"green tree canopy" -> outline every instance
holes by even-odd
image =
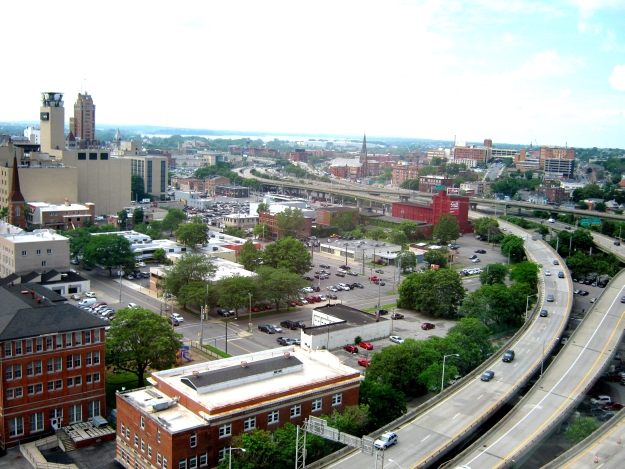
[[[82,255],[83,250],[89,243],[91,237],[91,233],[87,229],[81,228],[82,229],[67,231],[63,232],[63,235],[69,238],[70,242],[70,256],[73,258]]]
[[[475,233],[481,236],[482,238],[487,239],[497,233],[499,225],[497,220],[495,218],[487,217],[484,217],[474,220],[474,229]]]
[[[156,248],[153,254],[153,259],[158,262],[166,258],[166,254],[165,250],[161,248]]]
[[[215,297],[215,287],[206,282],[200,281],[195,281],[182,286],[178,291],[177,301],[183,308],[190,305],[198,309],[205,304],[212,306],[217,302],[214,301]]]
[[[372,239],[377,241],[386,237],[386,234],[383,228],[376,228],[367,232],[368,236],[368,237]]]
[[[501,246],[501,253],[506,256],[509,256],[510,259],[515,262],[521,262],[525,256],[524,243],[523,238],[512,234],[504,237]]]
[[[247,270],[252,271],[256,271],[262,259],[262,255],[258,248],[257,249],[252,240],[248,239],[242,246],[239,252],[238,257],[238,262]]]
[[[163,231],[168,231],[171,236],[181,223],[187,219],[186,213],[179,209],[171,209],[162,221],[161,227]]]
[[[120,230],[127,230],[129,221],[128,214],[126,210],[122,210],[117,213],[118,218],[117,220],[118,226]]]
[[[455,316],[458,308],[465,296],[465,290],[460,277],[456,272],[446,269],[431,269],[422,274],[417,273],[408,275],[399,287],[399,298],[397,302],[398,307],[408,308],[432,314],[438,317],[450,318]]]
[[[573,445],[576,445],[580,443],[600,427],[599,426],[592,417],[581,417],[576,419],[574,423],[569,427],[564,436],[566,441]]]
[[[174,234],[177,240],[186,246],[193,247],[197,245],[202,245],[208,243],[208,226],[203,223],[187,223],[179,225]]]
[[[458,221],[456,217],[452,215],[446,214],[442,214],[438,222],[435,227],[433,234],[435,238],[440,239],[442,244],[446,244],[450,241],[458,238],[460,234]]]
[[[417,223],[411,220],[403,220],[399,225],[398,229],[404,232],[407,237],[411,239],[416,239],[418,234],[418,227]]]
[[[409,241],[408,237],[406,235],[403,231],[399,230],[393,230],[389,238],[391,242],[392,243],[397,245],[402,246],[408,243]]]
[[[258,298],[258,283],[251,277],[234,276],[221,279],[216,284],[219,295],[219,304],[223,307],[234,309],[238,317],[238,310],[250,305],[250,292],[252,296],[252,301]]]
[[[259,203],[257,209],[257,214],[260,214],[261,212],[265,212],[269,211],[269,204],[265,203]]]
[[[533,292],[537,291],[539,268],[537,264],[528,261],[524,261],[511,266],[511,268],[509,276],[510,280],[520,283],[524,283],[530,286]]]
[[[183,286],[193,282],[207,282],[214,274],[216,269],[211,260],[202,254],[190,253],[185,253],[172,268],[167,271],[161,281],[161,288],[164,293],[177,297],[180,290]]]
[[[181,345],[181,335],[174,332],[165,319],[144,308],[118,310],[107,334],[106,347],[106,364],[116,371],[126,371],[137,375],[137,387],[144,387],[144,376],[148,369],[159,370],[170,368],[175,364],[177,352]]]
[[[366,379],[361,383],[359,400],[361,405],[366,405],[369,410],[369,416],[368,427],[377,429],[391,422],[406,413],[406,406],[404,394],[387,384],[383,384],[370,380]]]
[[[301,289],[310,284],[299,275],[283,268],[276,269],[268,266],[262,266],[257,269],[258,279],[258,286],[259,296],[271,302],[279,309],[281,304],[288,304],[288,301],[299,296]]]
[[[238,228],[234,227],[228,227],[224,229],[224,234],[240,238],[244,238],[246,237],[246,233],[242,230]]]
[[[125,237],[114,234],[101,234],[99,235],[90,237],[89,242],[83,249],[83,256],[82,260],[84,265],[98,265],[108,270],[110,275],[112,275],[112,269],[121,267],[126,268],[134,267],[135,260],[133,252],[130,249],[130,243]]]
[[[281,268],[288,270],[290,272],[302,275],[310,270],[312,266],[311,255],[304,244],[292,237],[284,237],[279,239],[274,243],[267,245],[263,253],[263,259],[264,265],[278,269]]]
[[[254,227],[253,232],[254,235],[262,239],[267,239],[271,238],[271,230],[270,226],[266,223],[259,223]]]
[[[144,213],[143,209],[139,208],[138,208],[134,210],[133,215],[133,221],[136,225],[137,224],[143,223],[144,219]]]
[[[438,265],[442,269],[446,268],[448,263],[448,256],[449,252],[447,248],[442,248],[438,250],[429,250],[423,254],[423,260],[431,265]]]
[[[487,269],[480,273],[480,281],[482,285],[504,284],[509,272],[507,266],[499,263],[487,265]]]
[[[411,271],[416,268],[417,262],[417,258],[416,254],[410,251],[406,250],[402,250],[397,256],[396,261],[400,267],[402,272],[407,272]]]
[[[289,207],[283,211],[275,215],[275,226],[279,236],[282,237],[300,237],[305,225],[305,218],[301,209],[293,209]]]

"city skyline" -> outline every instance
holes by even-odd
[[[5,73],[5,95],[0,112],[0,121],[36,121],[42,91],[64,92],[65,107],[70,110],[79,92],[91,94],[98,110],[97,125],[148,125],[202,129],[227,129],[274,134],[370,135],[479,142],[488,137],[495,142],[583,147],[625,147],[625,39],[619,24],[625,5],[615,0],[493,1],[359,1],[296,3],[269,0],[265,2],[187,2],[174,10],[166,2],[134,3],[109,2],[99,10],[74,1],[63,2],[63,13],[52,18],[46,3],[36,1],[27,16],[14,1],[5,8],[5,14],[29,22],[8,21],[0,34],[5,43],[19,44],[18,52],[29,54],[29,73]]]

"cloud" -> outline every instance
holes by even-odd
[[[535,79],[541,78],[545,76],[565,76],[574,72],[575,68],[584,66],[584,61],[581,57],[568,56],[564,57],[559,55],[556,49],[536,53],[531,61],[524,63],[521,68],[521,71],[526,78]]]
[[[511,42],[515,39],[513,35],[509,33],[505,33],[507,34],[504,34],[504,41],[507,42]]]
[[[613,70],[609,78],[609,81],[612,87],[613,88],[620,91],[625,91],[625,65],[616,65]]]

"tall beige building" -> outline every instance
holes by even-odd
[[[43,151],[54,150],[63,150],[65,147],[64,120],[63,93],[53,92],[41,92],[42,104],[40,110],[41,147]]]
[[[95,106],[92,98],[90,94],[86,92],[83,94],[79,92],[74,108],[74,117],[70,117],[70,130],[78,142],[79,148],[87,148],[99,144],[96,139],[95,120]]]

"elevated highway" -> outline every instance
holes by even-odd
[[[482,469],[510,467],[551,433],[575,408],[609,364],[622,339],[625,325],[625,311],[619,300],[625,293],[625,270],[611,281],[566,345],[529,393],[491,430],[451,462],[450,466],[465,465]],[[529,347],[540,347],[542,340],[554,340],[546,329]],[[625,460],[621,459],[621,467],[625,467]]]
[[[506,346],[497,354],[454,386],[429,401],[411,413],[375,433],[392,430],[399,434],[399,443],[388,450],[385,459],[392,458],[401,468],[436,467],[445,460],[445,455],[477,430],[485,421],[514,396],[536,371],[540,370],[543,360],[547,358],[556,344],[567,323],[572,304],[572,281],[567,274],[564,279],[557,278],[557,271],[562,268],[553,265],[553,259],[561,260],[544,241],[532,241],[526,232],[512,225],[504,224],[510,232],[527,239],[526,248],[529,257],[539,265],[548,266],[555,274],[546,282],[541,274],[541,295],[538,305],[550,312],[546,319],[535,314]],[[343,468],[366,467],[372,464],[371,456],[358,452],[351,452],[326,463],[321,467]],[[506,348],[514,348],[518,356],[513,363],[503,363],[500,358]],[[489,382],[483,382],[478,378],[486,368],[495,371],[495,378]],[[554,303],[544,301],[548,294],[555,295]]]

